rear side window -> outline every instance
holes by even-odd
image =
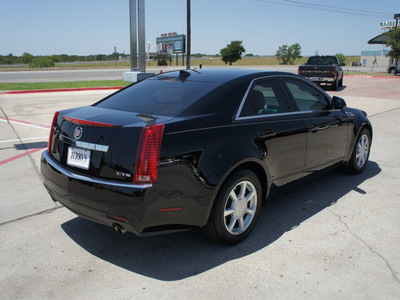
[[[276,81],[274,80],[260,80],[254,84],[248,95],[246,102],[242,110],[241,117],[267,115],[271,114],[288,112],[289,108],[284,98],[282,97]]]
[[[219,84],[214,83],[187,81],[182,81],[174,77],[163,76],[161,79],[148,79],[131,86],[94,105],[99,107],[118,110],[157,115],[174,116],[178,113],[192,104],[217,87]]]

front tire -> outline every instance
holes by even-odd
[[[262,201],[262,194],[260,181],[255,173],[249,170],[243,170],[236,173],[227,180],[222,187],[217,197],[207,225],[205,231],[208,236],[226,245],[234,245],[244,240],[249,235],[255,224],[261,208]]]
[[[356,144],[353,150],[352,156],[348,164],[346,165],[345,170],[351,173],[356,174],[363,172],[366,167],[369,158],[371,143],[371,135],[368,129],[364,128],[360,133],[357,140]]]

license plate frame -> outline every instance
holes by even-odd
[[[312,81],[322,81],[325,79],[322,77],[310,77],[309,80]]]
[[[68,148],[67,165],[87,170],[89,169],[91,156],[91,151],[80,148],[74,147],[69,146]]]

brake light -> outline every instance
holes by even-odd
[[[164,129],[164,124],[158,124],[144,127],[141,132],[136,157],[134,175],[134,183],[153,183],[158,181],[159,164],[161,143]]]
[[[52,152],[52,147],[54,134],[55,128],[59,114],[59,112],[56,112],[53,117],[52,124],[50,129],[50,133],[48,143],[48,152],[50,156]]]
[[[85,120],[74,118],[66,116],[63,116],[64,119],[74,124],[79,125],[85,126],[100,127],[110,127],[114,128],[118,127],[122,127],[121,125],[117,125],[113,124],[98,122]]]
[[[298,68],[298,74],[299,76],[301,72],[300,71],[300,65]]]
[[[333,67],[332,66],[332,71],[333,75],[337,75],[336,69]]]

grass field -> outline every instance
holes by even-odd
[[[17,83],[0,83],[0,90],[4,91],[25,90],[52,89],[57,89],[80,88],[105,87],[121,87],[127,85],[131,83],[120,80],[103,80],[101,81],[83,81],[61,82],[51,82]]]
[[[48,69],[73,69],[78,68],[91,69],[118,68],[125,69],[130,68],[130,61],[117,61],[117,63],[109,63],[87,64],[84,63],[80,64],[75,64],[57,65]],[[271,56],[265,57],[260,57],[257,56],[253,57],[245,57],[237,62],[233,63],[233,66],[264,66],[279,65],[279,61],[275,57]],[[217,58],[207,59],[191,58],[191,65],[196,66],[202,64],[205,66],[227,66],[222,60]],[[351,65],[352,62],[360,62],[360,56],[348,56],[346,61],[346,65]],[[308,57],[302,57],[294,62],[295,65],[303,64],[307,61]],[[146,64],[147,67],[157,67],[157,61],[147,61]],[[12,70],[16,68],[1,68],[0,71]],[[176,66],[176,61],[173,59],[170,66]],[[177,62],[181,67],[182,63],[182,58]],[[40,70],[38,69],[31,69],[34,70]],[[168,60],[168,66],[170,63]],[[186,60],[184,64],[186,66]]]
[[[83,81],[61,82],[48,82],[26,83],[0,83],[0,91],[30,90],[47,89],[85,88],[123,86],[130,84],[122,80],[103,80],[101,81]],[[245,57],[232,65],[235,66],[272,66],[279,65],[278,60],[274,57]],[[115,69],[115,63],[106,63],[102,64],[89,64],[67,65],[57,66],[58,69],[69,69],[92,68],[90,69],[99,68],[103,69],[107,68],[111,68]],[[196,67],[202,64],[206,67],[221,66],[227,66],[221,59],[198,59],[192,58],[191,63],[192,67]],[[347,56],[346,65],[351,65],[352,62],[359,62],[360,58],[359,56]],[[118,62],[117,68],[130,68],[130,62]],[[305,63],[308,57],[304,57],[295,61],[295,65]],[[345,75],[371,75],[371,73],[345,73]],[[383,73],[374,73],[375,76],[392,76],[391,74]],[[147,62],[147,67],[156,67],[156,62]],[[176,66],[176,62],[172,60],[172,66]],[[178,65],[182,66],[182,61],[180,60]],[[31,69],[35,71],[39,69]]]

